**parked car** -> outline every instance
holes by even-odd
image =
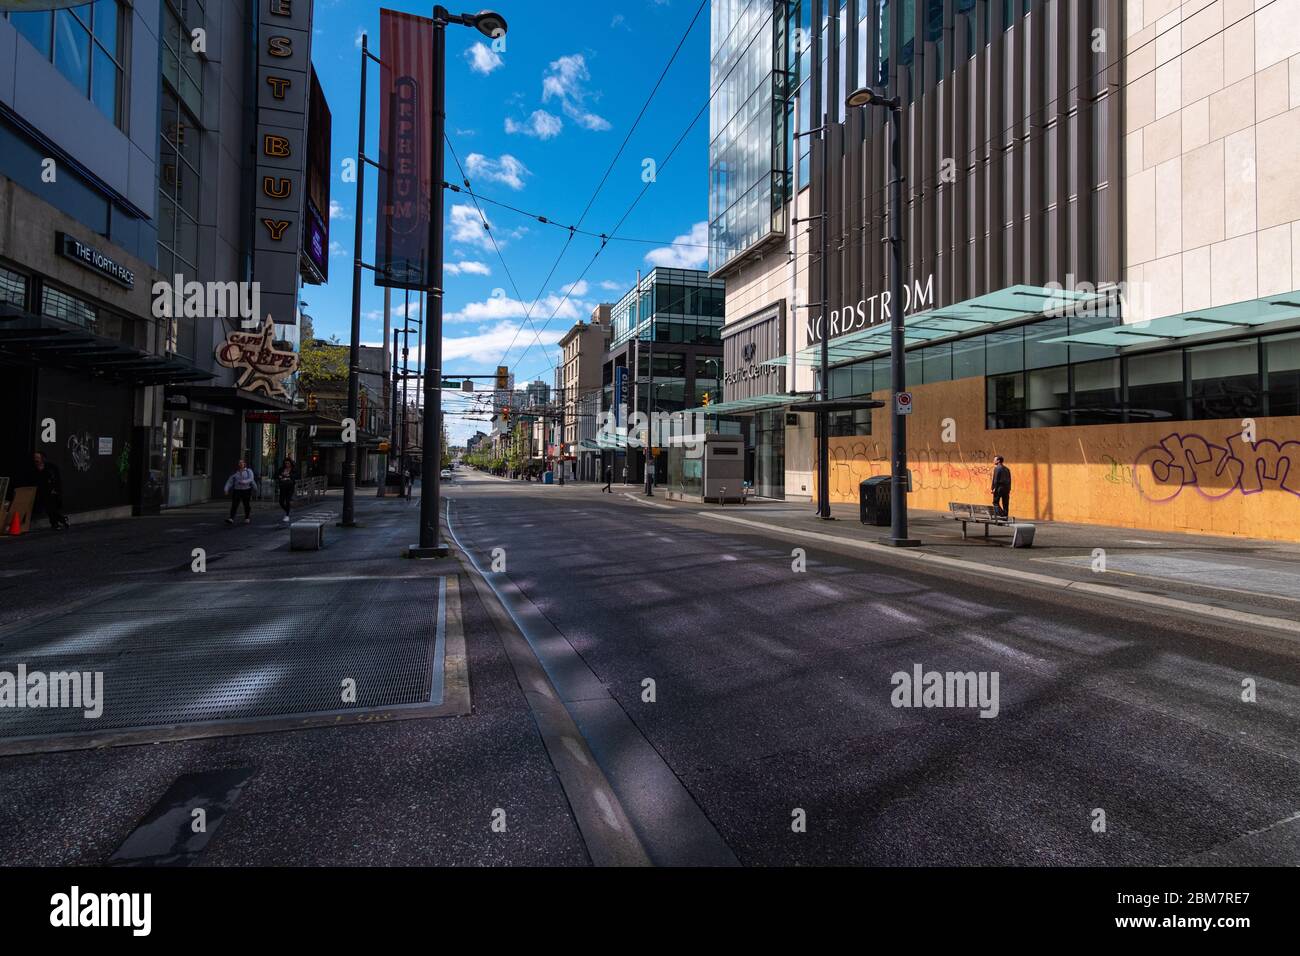
[[[452,473],[450,469],[445,468],[440,471],[440,478],[443,480],[450,480],[452,477]]]

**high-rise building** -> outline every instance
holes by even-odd
[[[913,397],[907,423],[913,507],[944,509],[951,500],[984,501],[992,455],[1003,454],[1017,477],[1017,516],[1272,537],[1300,534],[1300,515],[1277,520],[1297,494],[1285,476],[1300,457],[1300,156],[1291,145],[1300,129],[1300,0],[1259,4],[1221,0],[1106,0],[1090,5],[1056,0],[803,0],[789,4],[785,32],[772,28],[774,73],[785,42],[792,183],[784,240],[741,229],[736,242],[720,242],[711,267],[727,280],[727,403],[744,398],[785,414],[785,494],[812,494],[815,448],[800,394],[817,388],[822,336],[828,336],[831,398],[891,397],[888,320],[900,309],[907,327],[906,385]],[[891,408],[830,416],[831,498],[855,502],[861,478],[888,472]],[[887,108],[846,106],[847,93],[866,85],[900,101],[904,301],[890,302],[891,120]],[[713,62],[723,63],[733,30],[757,29],[770,4],[716,4]],[[715,127],[713,192],[721,194],[738,171]],[[753,155],[769,154],[765,124]],[[744,377],[756,364],[772,371]]]

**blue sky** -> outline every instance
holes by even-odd
[[[478,32],[461,26],[448,28],[448,133],[477,193],[567,225],[575,224],[697,9],[699,0],[615,0],[611,3],[500,0],[496,8],[510,23],[505,50],[496,55]],[[633,285],[637,270],[665,264],[699,269],[706,261],[708,115],[706,110],[617,234],[650,242],[610,242],[566,301],[561,301],[601,245],[595,237],[574,238],[550,281],[542,285],[569,233],[490,204],[482,205],[515,285],[487,240],[472,204],[464,195],[446,194],[445,368],[448,374],[490,372],[503,363],[515,373],[517,386],[538,377],[551,383],[559,336],[602,301],[614,301]],[[355,184],[341,182],[341,160],[356,154],[360,35],[364,29],[377,55],[380,2],[317,0],[313,58],[333,115],[330,283],[304,289],[317,336],[349,339]],[[645,185],[642,176],[647,158],[658,166],[707,100],[709,12],[707,5],[581,226],[584,230],[609,233]],[[382,338],[383,293],[363,271],[362,342],[377,345]],[[369,169],[362,258],[373,262],[376,177]],[[371,64],[367,154],[378,158],[378,70]],[[453,442],[484,426],[451,415],[447,423]],[[428,16],[432,6],[395,0],[388,7]],[[393,290],[394,318],[399,323],[403,292]],[[466,403],[448,393],[443,405],[450,411]],[[458,179],[453,159],[446,155],[447,179]],[[535,301],[529,325],[524,310]]]

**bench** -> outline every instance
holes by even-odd
[[[984,525],[984,538],[989,538],[989,527],[994,526],[1012,528],[1012,547],[1032,547],[1035,531],[1035,525],[1016,521],[1013,517],[999,514],[992,505],[949,502],[949,517],[961,523],[963,540],[967,540],[967,525],[971,523]]]

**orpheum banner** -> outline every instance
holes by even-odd
[[[376,284],[383,286],[427,291],[433,284],[430,235],[432,131],[431,122],[433,20],[382,8],[380,12],[381,108],[378,209],[376,247]]]

